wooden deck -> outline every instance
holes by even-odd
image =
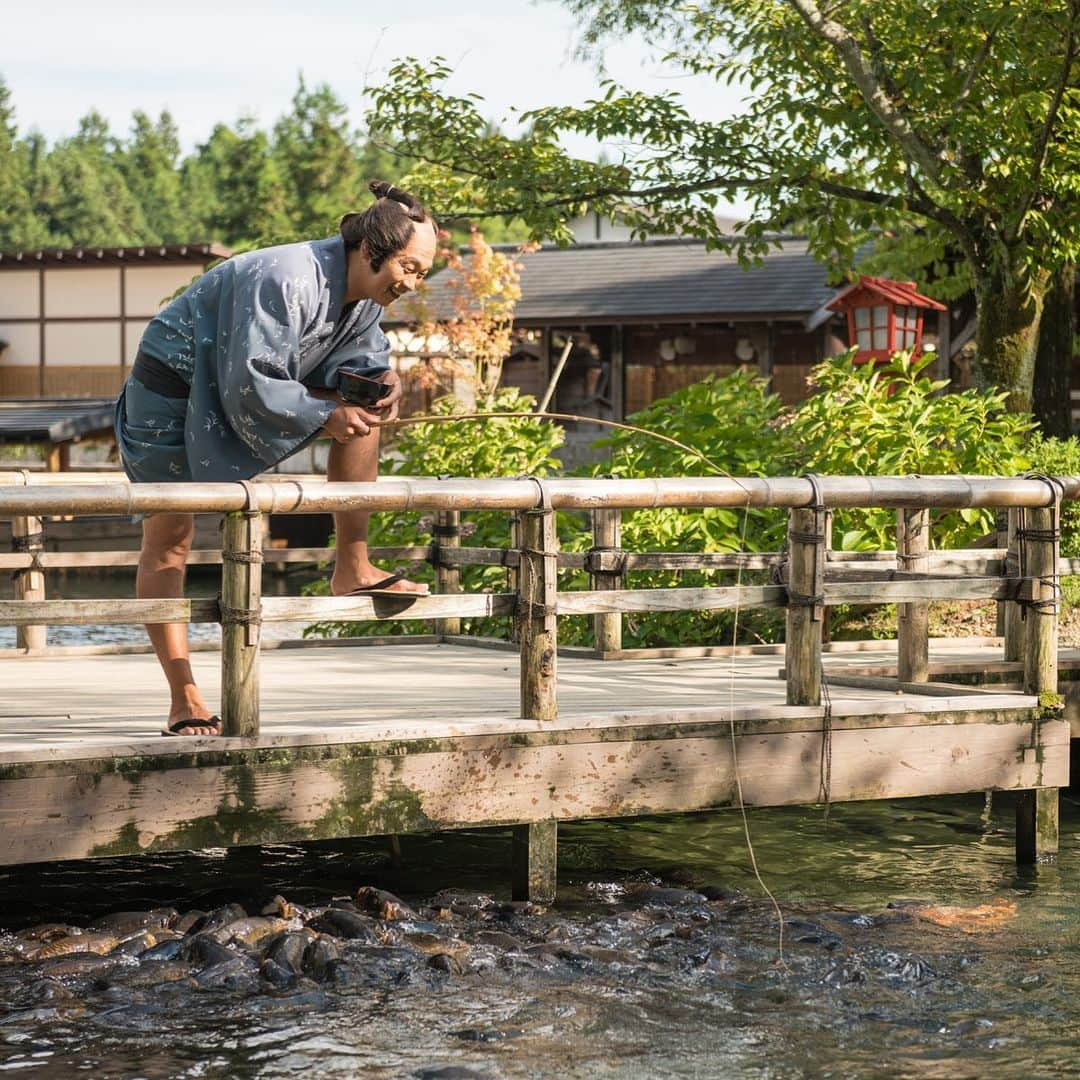
[[[519,658],[513,651],[441,644],[318,646],[264,651],[261,666],[261,734],[253,739],[161,739],[163,684],[155,659],[148,655],[25,657],[0,663],[0,864],[200,847],[697,810],[737,804],[736,768],[747,805],[779,805],[976,791],[1063,787],[1068,781],[1069,726],[1060,713],[1046,715],[1033,695],[930,685],[920,694],[838,685],[831,689],[831,709],[787,706],[778,655],[615,661],[559,657],[559,718],[543,722],[519,717]],[[221,660],[216,652],[193,655],[196,676],[214,701]],[[934,651],[931,663],[968,663],[1000,658],[1000,649]],[[865,655],[829,654],[826,672],[868,662]]]

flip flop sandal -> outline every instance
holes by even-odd
[[[424,593],[416,593],[393,589],[392,586],[406,577],[405,571],[397,571],[392,574],[368,586],[363,586],[341,595],[346,596],[377,595],[387,595],[399,598],[414,599],[419,596],[428,595]]]
[[[217,729],[212,735],[221,736],[221,718],[215,715],[210,718],[201,720],[190,718],[176,721],[164,727],[161,731],[162,736],[183,736],[185,728],[204,727],[213,727]],[[205,735],[201,737],[213,737]]]

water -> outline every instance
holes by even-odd
[[[1056,864],[1020,874],[1014,865],[1010,800],[970,797],[834,806],[826,820],[820,809],[768,809],[750,813],[753,843],[764,879],[779,899],[786,923],[781,954],[776,916],[749,869],[741,819],[733,812],[562,826],[560,830],[560,900],[547,912],[465,899],[457,910],[430,907],[432,897],[447,886],[507,898],[508,835],[498,830],[402,838],[402,864],[395,867],[385,840],[373,840],[30,867],[0,874],[5,904],[0,920],[7,932],[48,919],[87,923],[102,913],[161,905],[207,909],[234,899],[253,909],[275,892],[300,905],[323,905],[365,883],[392,890],[418,909],[419,923],[380,923],[383,944],[343,943],[344,962],[332,980],[305,979],[277,990],[252,968],[230,980],[203,974],[166,983],[134,960],[92,973],[48,976],[39,964],[0,963],[0,1071],[43,1077],[415,1077],[1048,1077],[1076,1075],[1080,1004],[1080,803],[1063,800],[1062,854]],[[433,930],[462,948],[461,963],[442,970],[410,944],[409,927]]]

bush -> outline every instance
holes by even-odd
[[[813,369],[811,380],[818,390],[789,415],[785,433],[792,440],[800,470],[839,475],[982,474],[1017,475],[1030,466],[1026,443],[1034,424],[1029,415],[1005,412],[1005,394],[982,390],[942,393],[949,381],[932,379],[925,373],[935,357],[897,353],[886,366],[854,365],[851,352],[829,359]],[[895,511],[883,509],[837,511],[834,520],[843,550],[888,549],[895,545]],[[991,510],[966,509],[936,516],[931,537],[936,548],[960,548],[994,529],[994,516]]]
[[[561,426],[526,416],[486,420],[434,421],[404,427],[394,445],[394,458],[389,471],[392,475],[425,476],[494,477],[520,475],[550,475],[562,466],[555,453],[565,438]],[[430,542],[433,516],[402,512],[385,512],[372,515],[369,537],[370,546],[412,546]],[[508,513],[491,511],[462,514],[462,530],[473,546],[506,547],[510,541]],[[395,621],[388,623],[322,622],[307,629],[306,636],[362,636],[426,632],[425,622]],[[505,591],[506,571],[499,567],[462,567],[461,581],[465,591]],[[502,388],[482,405],[483,412],[531,412],[536,400],[514,388]],[[432,414],[447,417],[468,411],[457,399],[449,395],[433,403]],[[464,621],[464,632],[490,633],[498,629],[497,620]],[[434,582],[434,570],[427,564],[418,567],[413,580]],[[310,593],[329,593],[329,582],[319,581],[310,586]]]
[[[595,444],[609,450],[609,457],[587,471],[595,476],[632,477],[677,476],[767,476],[784,474],[793,464],[791,441],[780,424],[784,409],[780,399],[769,391],[767,381],[741,370],[724,377],[709,377],[656,402],[627,419],[641,431],[619,431]],[[623,518],[623,547],[631,551],[698,551],[707,552],[779,550],[784,541],[786,518],[784,511],[734,508],[699,509],[663,508],[628,511]],[[699,612],[691,613],[652,613],[624,617],[624,640],[627,647],[646,644],[715,643],[730,640],[734,621],[733,612]],[[628,578],[632,587],[651,588],[732,584],[738,579],[745,584],[760,580],[761,574],[725,572],[656,572],[633,572]],[[755,612],[753,624],[743,621],[744,639],[775,640],[783,620],[773,612]],[[591,544],[586,521],[567,519],[559,531],[564,549],[585,551]],[[588,623],[583,619],[560,621],[560,634],[567,642],[592,640]],[[684,444],[690,449],[680,449],[649,435],[651,431]],[[583,575],[578,575],[567,584],[588,588]]]
[[[1065,476],[1080,475],[1080,440],[1074,437],[1066,439],[1048,438],[1037,432],[1032,436],[1029,448],[1033,468],[1050,475]],[[1061,516],[1061,555],[1070,558],[1080,557],[1080,503],[1071,501],[1062,503]]]

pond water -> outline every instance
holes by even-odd
[[[757,810],[748,819],[762,877],[779,900],[785,932],[751,871],[740,815],[731,812],[568,825],[560,829],[560,899],[548,910],[507,903],[508,833],[496,830],[402,838],[399,861],[384,839],[29,867],[0,873],[0,1071],[43,1077],[443,1077],[1049,1077],[1077,1075],[1080,1030],[1080,803],[1063,802],[1062,853],[1056,864],[1019,874],[1012,859],[1012,805],[1007,797],[966,797],[812,808]],[[266,959],[276,945],[205,946],[174,959],[111,955],[32,960],[17,932],[42,921],[89,925],[105,914],[162,907],[218,912],[231,901],[256,914],[275,893],[301,908],[290,924],[327,928],[315,915],[336,898],[356,898],[360,914],[336,915],[362,923],[362,936],[338,941],[332,964],[291,976]],[[362,906],[356,889],[366,885],[393,891],[408,908]]]

